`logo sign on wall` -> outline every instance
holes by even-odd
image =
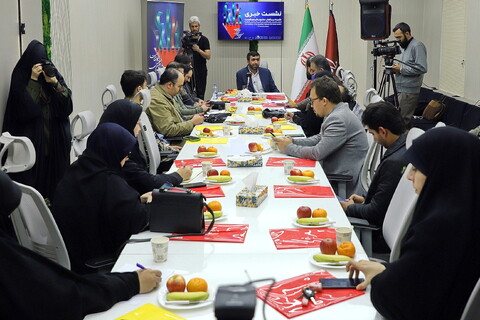
[[[147,63],[149,71],[155,71],[164,67],[174,59],[181,47],[181,39],[183,35],[184,3],[172,2],[165,2],[147,1],[147,22],[146,26],[147,30]]]

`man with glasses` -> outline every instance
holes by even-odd
[[[184,82],[184,77],[181,72],[173,68],[167,68],[161,75],[159,83],[152,88],[151,93],[152,100],[150,105],[146,111],[154,130],[158,133],[160,133],[166,137],[185,136],[191,132],[195,125],[203,123],[204,119],[203,115],[196,114],[189,120],[185,122],[180,113],[178,103],[174,98],[180,91]]]
[[[365,131],[360,121],[349,108],[348,104],[341,102],[341,95],[337,83],[326,75],[314,80],[311,85],[310,96],[312,107],[318,117],[323,117],[324,121],[321,127],[320,133],[308,138],[293,139],[289,137],[281,137],[273,138],[277,143],[280,151],[292,156],[319,161],[326,175],[338,174],[352,176],[352,181],[347,183],[345,192],[349,195],[361,190],[359,174],[368,149],[368,143]],[[338,193],[335,184],[333,189]]]

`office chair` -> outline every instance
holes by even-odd
[[[14,182],[20,187],[22,194],[20,205],[12,212],[11,218],[19,244],[49,259],[58,263],[68,269],[70,269],[70,262],[67,250],[62,237],[54,219],[42,196],[38,191],[31,187],[20,183]],[[13,137],[8,133],[4,133],[0,138],[3,147],[0,153],[0,158],[7,161],[0,166],[4,172],[21,172],[30,169],[35,164],[35,149],[29,138],[23,137]]]
[[[149,89],[155,85],[159,79],[157,76],[157,73],[152,71],[152,72],[147,73],[147,86]]]
[[[111,85],[108,85],[102,94],[101,98],[101,102],[104,110],[108,107],[109,104],[116,100],[117,100],[117,92],[116,88],[113,84],[109,84]],[[106,98],[107,92],[110,96],[110,100],[106,100]]]
[[[372,141],[370,145],[363,165],[360,174],[360,179],[362,186],[364,190],[368,190],[372,179],[383,155],[385,151],[384,147],[374,141]],[[368,136],[372,136],[369,133]]]
[[[132,100],[135,101],[136,97],[139,96],[141,97],[140,102],[140,106],[141,106],[143,111],[145,112],[151,102],[151,94],[150,89],[142,89],[134,96]]]
[[[383,99],[374,88],[369,88],[371,89],[366,90],[364,97],[364,107],[367,107],[369,104],[378,102],[383,101],[384,101]]]
[[[479,319],[480,317],[480,279],[479,279],[476,284],[468,300],[460,320]]]
[[[140,125],[141,129],[138,138],[140,150],[147,160],[148,169],[151,174],[157,174],[157,169],[161,161],[161,157],[158,145],[156,140],[155,133],[152,128],[151,124],[145,112],[142,112],[140,116]]]
[[[74,152],[76,157],[80,156],[83,152],[85,150],[88,137],[93,131],[96,126],[96,121],[95,116],[92,111],[87,110],[79,113],[74,117],[71,123],[72,145]],[[81,130],[79,134],[75,134],[75,127],[78,121],[80,119],[81,126]]]
[[[339,66],[336,71],[337,76],[342,82],[349,92],[349,94],[352,98],[354,100],[356,99],[357,93],[357,83],[354,74],[349,70],[345,70],[343,67]]]

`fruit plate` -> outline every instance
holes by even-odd
[[[198,154],[194,154],[194,157],[199,158],[215,158],[219,157],[218,153],[214,155],[208,155]]]
[[[328,221],[322,222],[315,224],[300,224],[296,222],[297,220],[295,217],[292,222],[293,225],[300,228],[317,228],[330,227],[333,223],[334,225],[335,221]]]
[[[227,219],[227,214],[224,213],[221,217],[215,218],[215,222],[219,221],[223,221],[223,220]],[[212,219],[208,218],[203,219],[207,222],[208,222],[212,221]]]
[[[208,180],[206,176],[204,179],[204,182],[207,184],[221,185],[225,185],[230,184],[234,182],[234,181],[233,177],[230,181],[224,182],[219,182],[211,180]]]
[[[319,179],[316,179],[312,178],[312,180],[304,181],[293,181],[288,178],[291,176],[287,177],[287,181],[292,184],[301,185],[307,185],[319,183]]]
[[[262,151],[258,151],[254,152],[250,151],[246,151],[245,153],[254,155],[259,154],[257,155],[266,154],[272,152],[272,148],[271,147],[267,147],[269,148],[266,148]]]
[[[323,268],[341,269],[345,269],[345,267],[348,261],[332,262],[317,262],[313,257],[313,255],[322,253],[317,249],[313,251],[309,252],[309,261],[312,265]]]
[[[214,302],[214,298],[210,292],[209,291],[210,294],[209,299],[201,302],[185,302],[185,304],[180,304],[168,303],[166,300],[166,295],[168,292],[166,287],[165,287],[160,290],[159,291],[158,297],[158,301],[161,306],[165,308],[177,310],[182,310],[193,309],[202,308],[210,305]]]
[[[204,133],[200,131],[197,131],[193,134],[196,136],[202,138],[207,138],[220,137],[222,132],[221,130],[217,130],[215,131],[211,131],[212,134],[211,135],[206,133]]]

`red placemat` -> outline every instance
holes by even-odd
[[[265,166],[279,166],[283,167],[283,161],[286,160],[294,160],[295,162],[295,167],[315,167],[317,161],[313,160],[306,159],[290,158],[270,157],[267,162]]]
[[[297,299],[300,295],[304,287],[309,285],[318,283],[320,278],[335,278],[329,272],[325,271],[307,273],[275,283],[266,301],[266,303],[289,319],[301,315],[353,298],[365,294],[365,292],[354,289],[325,289],[315,294],[315,300],[317,304],[310,303],[304,308],[301,303],[301,298]],[[270,285],[266,285],[256,289],[257,295],[260,299],[265,300],[266,293]]]
[[[209,186],[193,188],[189,188],[193,191],[201,193],[206,197],[204,198],[224,197],[225,197],[225,195],[221,187],[219,186],[214,186]]]
[[[277,103],[267,102],[269,103],[264,103],[263,102],[262,107],[267,108],[275,108],[279,107],[280,108],[284,108],[285,104],[283,103]]]
[[[175,164],[177,168],[188,165],[194,167],[202,167],[201,163],[204,161],[210,161],[212,162],[212,166],[217,167],[222,166],[226,166],[225,162],[222,159],[218,158],[205,158],[203,159],[191,159],[175,160]]]
[[[318,248],[322,239],[331,238],[336,241],[336,233],[335,229],[331,228],[289,228],[287,229],[269,229],[270,235],[275,245],[278,250],[285,249],[312,248]]]
[[[282,94],[269,94],[271,95],[266,95],[266,99],[273,100],[286,100],[286,96]]]
[[[201,236],[185,236],[173,238],[170,238],[171,241],[193,241],[216,242],[244,243],[245,239],[249,226],[248,224],[215,224],[212,229],[208,234]],[[208,228],[207,224],[204,228]]]
[[[277,198],[334,198],[335,196],[333,191],[331,187],[319,186],[304,186],[278,185],[274,185],[274,197]]]

